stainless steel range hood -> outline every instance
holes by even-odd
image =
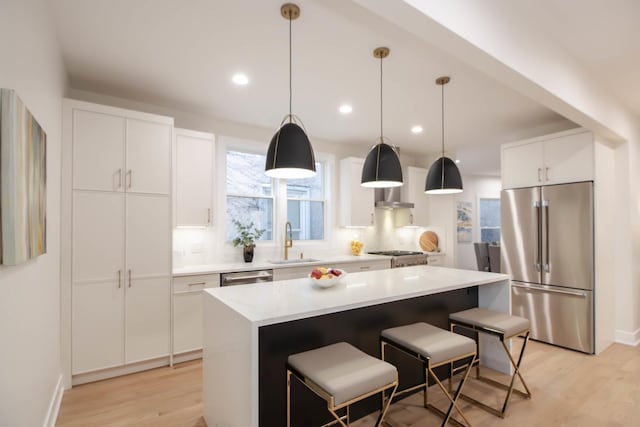
[[[410,202],[404,202],[400,201],[401,197],[401,187],[393,187],[389,188],[375,188],[375,207],[378,208],[394,209],[405,208],[405,209],[414,208],[414,204]]]

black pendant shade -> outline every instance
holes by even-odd
[[[370,150],[365,160],[362,172],[361,185],[365,187],[376,188],[397,187],[403,184],[402,168],[397,154],[393,147],[386,143],[380,142]]]
[[[314,152],[307,136],[303,129],[295,123],[290,122],[281,126],[279,130],[275,133],[269,145],[266,158],[265,172],[267,176],[278,178],[306,178],[314,176],[316,172]]]
[[[446,157],[441,157],[432,164],[427,175],[425,186],[425,193],[430,194],[449,194],[458,193],[463,191],[462,179],[459,171],[454,161]]]

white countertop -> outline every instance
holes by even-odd
[[[230,263],[208,264],[189,266],[187,267],[173,268],[173,277],[205,274],[209,274],[270,269],[286,268],[304,266],[325,266],[330,267],[334,264],[338,263],[353,262],[362,262],[383,260],[392,258],[388,256],[378,255],[362,254],[358,256],[348,255],[339,256],[317,257],[319,261],[307,262],[297,262],[280,264],[267,261],[256,261],[249,263],[242,262]]]
[[[389,302],[508,280],[509,275],[448,268],[425,266],[409,267],[348,274],[340,283],[331,288],[319,288],[313,285],[308,278],[247,285],[205,289],[205,297],[213,297],[243,316],[256,326],[261,326]]]

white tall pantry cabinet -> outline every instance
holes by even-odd
[[[74,384],[99,378],[86,374],[148,361],[168,356],[170,351],[171,218],[171,156],[173,119],[153,115],[65,99],[65,146],[63,162],[70,160],[71,177],[67,171],[62,178],[70,183],[71,189],[63,202],[70,203],[70,217],[63,226],[63,232],[70,231],[71,243],[69,248],[63,248],[63,256],[68,255],[70,263],[63,262],[63,277],[68,276],[71,292],[62,294],[70,309],[70,361]]]

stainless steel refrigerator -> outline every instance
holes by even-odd
[[[501,194],[501,225],[502,271],[512,276],[512,313],[531,320],[531,338],[588,353],[594,353],[594,263],[593,182],[566,184],[503,190]]]

